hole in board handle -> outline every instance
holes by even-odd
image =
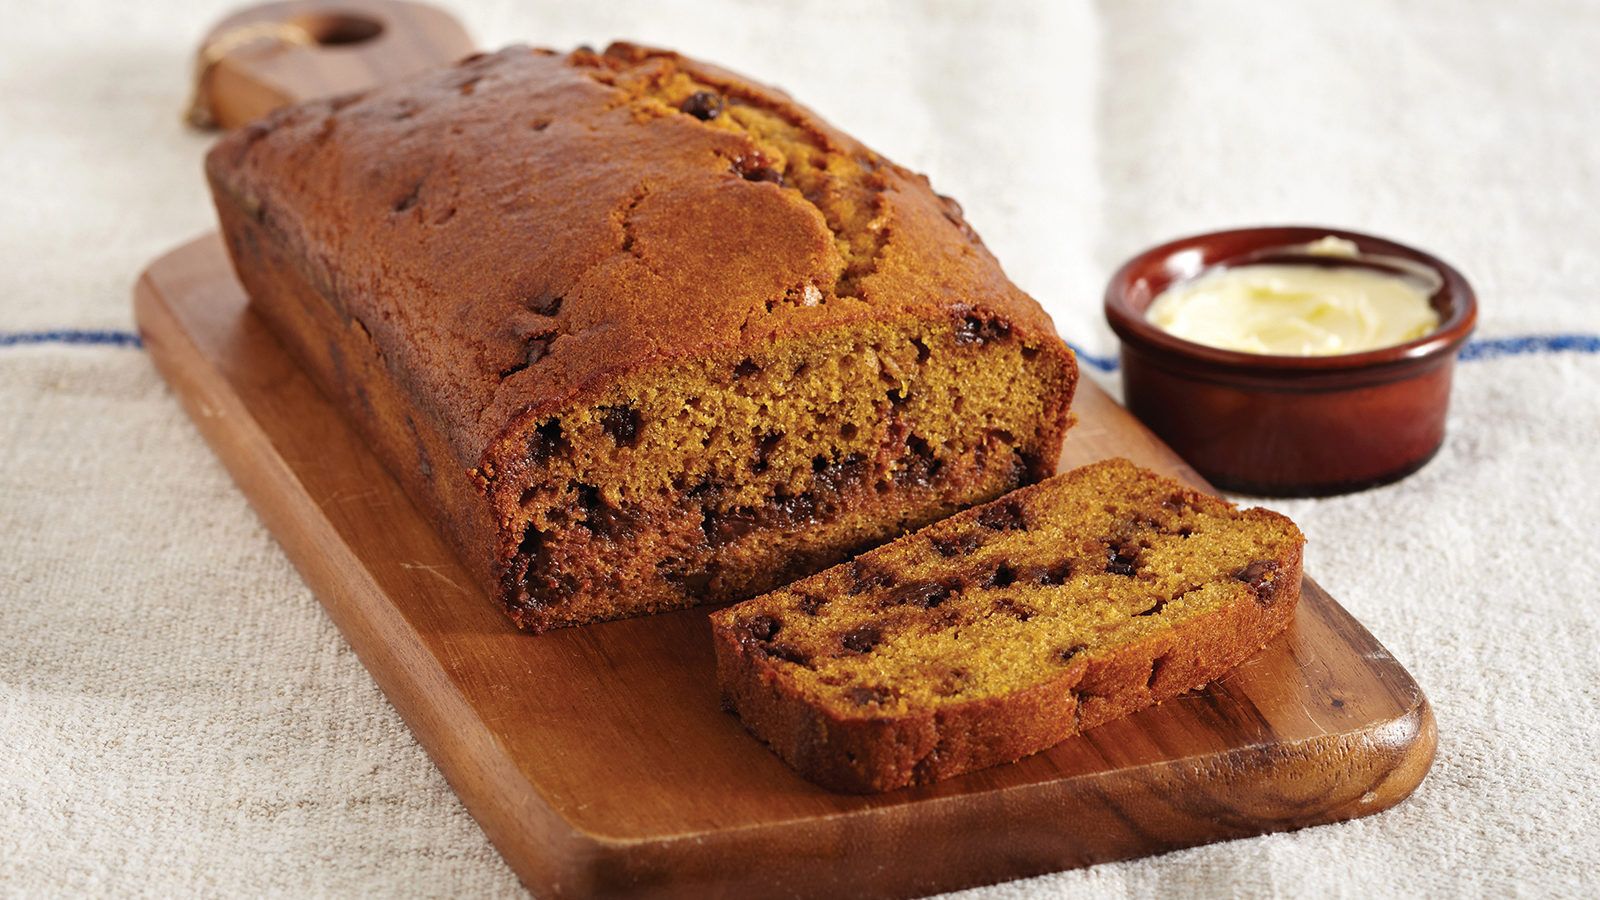
[[[348,46],[364,43],[378,37],[384,30],[383,22],[362,14],[339,12],[310,14],[294,18],[291,23],[304,31],[320,46]]]

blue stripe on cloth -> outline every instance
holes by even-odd
[[[1115,371],[1119,366],[1119,359],[1115,356],[1099,356],[1089,353],[1076,344],[1068,342],[1068,346],[1072,349],[1078,360],[1097,370],[1104,372]]]
[[[1586,334],[1552,334],[1548,335],[1531,335],[1503,338],[1491,338],[1468,342],[1460,354],[1460,360],[1471,361],[1520,355],[1560,353],[1569,352],[1584,354],[1600,354],[1600,335]]]
[[[1460,360],[1468,362],[1512,356],[1575,353],[1591,355],[1600,354],[1600,334],[1581,334],[1573,333],[1489,338],[1469,342],[1461,351]],[[142,341],[135,332],[117,330],[59,329],[27,332],[0,332],[0,348],[16,346],[48,344],[127,347],[142,348]],[[1074,344],[1069,344],[1082,362],[1099,371],[1110,372],[1119,368],[1118,357],[1095,355]]]
[[[62,329],[31,332],[0,332],[0,347],[46,344],[110,346],[142,348],[142,340],[133,332],[114,330],[94,330]]]

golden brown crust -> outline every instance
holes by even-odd
[[[951,201],[773,89],[668,52],[618,44],[602,54],[510,48],[387,89],[289,107],[224,137],[207,157],[207,170],[232,258],[258,309],[453,542],[477,577],[524,627],[540,628],[680,606],[694,598],[663,584],[638,586],[639,573],[609,573],[590,587],[615,600],[602,611],[570,614],[522,598],[533,528],[559,537],[545,512],[569,509],[585,488],[623,505],[625,474],[609,473],[617,485],[571,476],[552,483],[530,451],[529,436],[558,416],[608,401],[621,384],[649,384],[671,368],[710,359],[731,370],[742,357],[792,341],[823,343],[871,325],[893,323],[903,332],[996,328],[1026,354],[1046,403],[1025,429],[1004,429],[1033,479],[1056,459],[1077,369],[1040,307],[1008,281]],[[678,95],[687,85],[720,92],[731,112],[714,122],[686,112]],[[994,474],[969,473],[970,490],[923,501],[912,522],[945,505],[993,496]],[[886,409],[859,426],[882,426]]]
[[[619,43],[602,56],[580,50],[563,56],[516,46],[371,94],[293,105],[224,137],[206,158],[218,205],[237,204],[268,224],[346,316],[363,322],[404,387],[442,421],[460,457],[475,466],[511,425],[595,397],[630,372],[669,361],[762,345],[777,335],[810,332],[905,311],[933,319],[970,307],[1002,316],[1023,336],[1054,335],[1048,315],[1009,281],[954,208],[928,188],[926,179],[895,166],[780,93],[678,55]],[[854,278],[855,296],[828,296],[840,275],[834,235],[815,205],[798,192],[730,177],[730,161],[758,151],[750,137],[708,128],[688,114],[641,118],[624,91],[595,79],[595,72],[670,60],[793,120],[828,150],[875,168],[883,238],[872,272]],[[768,309],[768,303],[809,282],[824,293],[816,306]],[[528,337],[556,335],[541,363],[500,379],[523,361]],[[539,313],[558,298],[553,316]]]
[[[1036,673],[976,699],[920,700],[863,709],[844,702],[810,678],[825,650],[807,635],[791,638],[783,627],[767,626],[777,637],[751,639],[752,615],[780,621],[800,607],[850,591],[849,563],[783,589],[784,603],[763,596],[712,615],[719,679],[727,704],[757,736],[808,779],[841,792],[875,792],[932,781],[1028,756],[1072,735],[1207,684],[1247,659],[1291,623],[1300,590],[1302,538],[1289,520],[1264,510],[1238,511],[1118,460],[1066,474],[948,519],[861,557],[883,582],[914,569],[916,578],[966,577],[973,570],[961,559],[931,561],[926,547],[970,532],[972,522],[989,510],[1019,502],[1036,528],[1054,507],[1097,500],[1067,489],[1084,473],[1113,467],[1120,479],[1204,505],[1209,516],[1225,515],[1228,521],[1207,527],[1197,538],[1209,542],[1228,528],[1251,535],[1257,558],[1238,570],[1238,547],[1223,549],[1225,577],[1216,602],[1175,615],[1157,615],[1165,625],[1074,650],[1064,665],[1041,664]],[[1030,641],[1048,647],[1053,637],[1015,632],[1008,648],[988,643],[969,615],[964,653],[972,657],[1007,652]],[[875,690],[899,690],[895,677],[924,680],[912,687],[925,693],[928,670],[880,664],[867,671]],[[956,601],[952,600],[893,627],[899,636],[882,638],[915,644]],[[1142,506],[1151,516],[1164,514],[1157,502]],[[824,621],[831,612],[827,606],[805,628]],[[897,610],[891,608],[873,621],[888,623]],[[1275,548],[1270,556],[1259,553],[1262,546]],[[822,682],[836,680],[836,668]]]

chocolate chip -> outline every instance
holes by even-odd
[[[724,109],[724,99],[715,92],[707,91],[697,91],[685,99],[680,105],[680,110],[703,121],[709,121],[718,117]]]
[[[901,486],[928,487],[934,483],[943,468],[943,461],[936,458],[934,451],[924,438],[913,434],[906,439],[907,454],[903,459],[902,465],[894,474],[894,481]]]
[[[1234,574],[1234,578],[1249,585],[1254,592],[1256,601],[1263,605],[1271,605],[1276,599],[1279,589],[1279,580],[1276,576],[1279,569],[1278,562],[1271,560],[1258,560],[1252,562]]]
[[[858,706],[881,705],[887,702],[893,694],[888,688],[876,686],[863,686],[857,685],[846,690],[845,697],[852,703]]]
[[[552,560],[545,534],[529,526],[518,545],[518,554],[526,563],[518,593],[518,604],[527,609],[543,608],[569,599],[578,592],[580,585],[576,577],[561,570],[559,564]]]
[[[975,531],[963,531],[956,534],[947,536],[934,536],[929,539],[931,548],[941,556],[948,558],[970,555],[984,544],[984,536]]]
[[[986,587],[999,588],[1005,588],[1016,582],[1018,572],[1011,565],[1001,563],[984,583]]]
[[[576,577],[548,566],[542,555],[530,563],[518,597],[519,604],[525,608],[535,609],[549,607],[569,600],[579,592],[581,585]]]
[[[747,620],[744,624],[745,630],[750,639],[763,642],[771,641],[781,630],[781,622],[772,616],[759,614]]]
[[[702,529],[708,545],[715,547],[734,541],[762,528],[788,528],[817,521],[819,517],[828,514],[830,508],[827,501],[820,501],[813,492],[808,491],[798,494],[779,493],[756,507],[745,506],[719,511],[708,505],[703,509]],[[828,488],[833,484],[825,479],[819,487]],[[837,476],[842,480],[850,477],[847,472]]]
[[[980,346],[988,343],[1002,341],[1010,337],[1010,324],[1002,319],[981,315],[964,306],[957,306],[959,317],[954,337],[956,345],[975,345]]]
[[[1165,607],[1169,601],[1165,599],[1160,599],[1155,604],[1141,612],[1135,614],[1135,617],[1145,617],[1159,614]]]
[[[1140,548],[1136,545],[1126,542],[1120,542],[1107,545],[1107,563],[1105,567],[1105,573],[1123,576],[1134,576],[1139,560]]]
[[[826,598],[813,594],[805,593],[798,596],[796,603],[796,608],[805,615],[812,616],[818,615],[827,602]]]
[[[882,605],[886,607],[890,606],[913,605],[928,609],[936,608],[945,602],[957,592],[959,585],[941,581],[923,580],[908,583],[892,589],[883,598]]]
[[[1079,644],[1068,647],[1059,649],[1054,653],[1057,661],[1064,664],[1069,663],[1088,648],[1084,645]]]
[[[703,514],[702,529],[708,543],[714,547],[721,546],[744,537],[760,526],[756,512],[748,507],[739,507],[720,512],[707,508]]]
[[[564,437],[560,419],[551,419],[537,427],[529,440],[528,449],[528,459],[535,464],[542,464],[554,456],[566,453],[570,447]]]
[[[745,171],[743,175],[746,181],[774,183],[780,186],[784,186],[784,179],[782,175],[777,169],[770,167],[762,167]]]
[[[1045,569],[1036,579],[1038,584],[1048,586],[1057,586],[1064,585],[1072,576],[1072,563],[1068,560],[1062,560]]]
[[[1027,527],[1023,511],[1020,504],[1015,501],[1007,501],[988,506],[980,512],[977,518],[978,523],[987,528],[998,531],[1013,530],[1025,531]]]
[[[1178,512],[1182,512],[1191,508],[1193,504],[1191,498],[1188,494],[1181,492],[1174,492],[1163,499],[1161,504],[1164,508]]]
[[[759,151],[752,151],[734,159],[732,167],[733,171],[747,181],[758,182],[769,182],[784,186],[783,174]]]
[[[1258,560],[1252,562],[1235,573],[1233,577],[1245,583],[1254,584],[1262,582],[1269,575],[1275,574],[1279,567],[1276,561],[1268,560]]]
[[[600,422],[603,429],[619,447],[632,447],[637,445],[639,432],[641,425],[641,416],[638,410],[630,406],[629,405],[599,407]]]
[[[883,639],[881,627],[873,624],[867,624],[856,627],[845,633],[841,638],[841,644],[846,650],[861,654],[869,653],[879,645]]]
[[[849,590],[851,594],[859,594],[871,589],[892,587],[895,583],[895,577],[892,571],[880,568],[865,560],[857,559],[851,563],[851,572],[852,582]]]
[[[636,513],[613,506],[605,501],[596,487],[580,483],[575,486],[577,508],[585,514],[579,524],[593,535],[612,541],[626,540],[633,537],[638,523]]]

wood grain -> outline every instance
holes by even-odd
[[[1024,760],[929,786],[866,797],[831,794],[798,778],[720,709],[704,609],[530,636],[517,633],[470,582],[446,546],[248,308],[217,237],[208,235],[160,259],[141,277],[134,295],[141,335],[173,390],[387,696],[520,878],[539,895],[749,896],[897,896],[931,892],[1370,814],[1402,800],[1420,783],[1434,756],[1433,715],[1414,681],[1356,621],[1309,579],[1293,630],[1222,681]],[[1063,466],[1119,454],[1199,485],[1194,473],[1089,381],[1084,382]]]

